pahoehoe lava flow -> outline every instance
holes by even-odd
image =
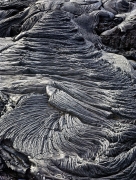
[[[136,0],[26,0],[0,0],[0,180],[20,180],[18,179],[30,180],[136,180],[136,68]]]

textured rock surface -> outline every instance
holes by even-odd
[[[14,1],[0,1],[0,116],[0,179],[28,179],[43,180],[47,179],[58,180],[113,180],[136,180],[136,72],[136,38],[135,34],[136,20],[136,5],[135,1],[119,0],[75,0],[68,1],[62,0]]]

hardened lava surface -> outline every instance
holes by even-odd
[[[136,0],[126,0],[40,0],[38,1],[12,0],[0,1],[0,180],[87,180],[136,180],[136,71]]]

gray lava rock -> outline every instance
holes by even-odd
[[[0,1],[0,78],[0,110],[1,114],[0,121],[0,163],[1,177],[7,179],[10,177],[14,179],[45,180],[49,179],[54,180],[107,180],[112,179],[135,180],[136,174],[136,75],[135,71],[136,67],[135,60],[136,40],[135,36],[136,14],[136,5],[135,1],[118,0],[62,0],[16,1]]]

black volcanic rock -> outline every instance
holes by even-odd
[[[114,180],[135,180],[136,176],[136,74],[136,36],[135,32],[136,22],[136,1],[118,0],[62,0],[14,1],[0,1],[0,114],[0,178],[5,179],[46,180]]]
[[[134,49],[136,49],[136,38],[135,33],[136,35],[135,25],[134,28],[130,30],[128,30],[125,32],[121,32],[119,29],[115,30],[116,31],[111,34],[106,36],[101,36],[102,41],[104,44],[113,48],[115,48],[121,51],[121,50],[130,51],[131,51],[132,47]]]

